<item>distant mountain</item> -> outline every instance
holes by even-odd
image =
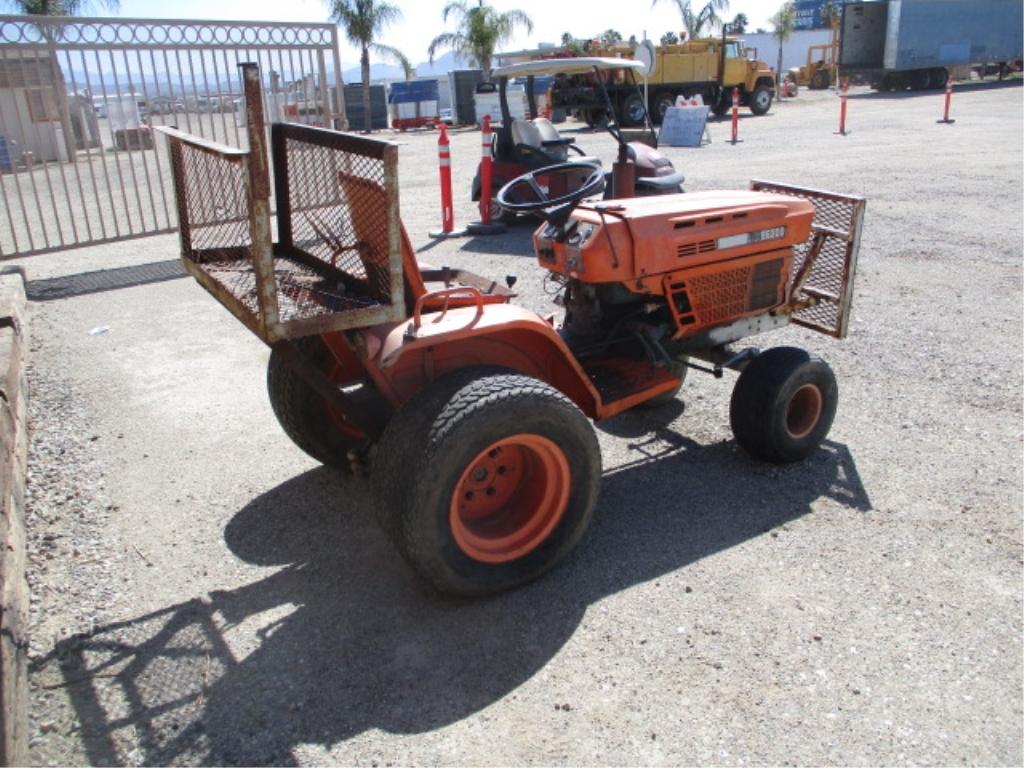
[[[435,59],[433,63],[427,61],[416,64],[416,76],[421,77],[443,76],[453,69],[461,69],[470,68],[471,64],[449,52]],[[371,61],[371,82],[386,80],[404,79],[404,73],[401,67],[395,65]],[[354,64],[343,62],[342,67],[342,75],[345,84],[349,84],[361,82],[361,69],[358,63]]]

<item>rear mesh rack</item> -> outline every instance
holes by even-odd
[[[794,196],[809,200],[815,208],[811,235],[807,241],[795,247],[792,271],[794,278],[798,278],[806,265],[809,257],[814,259],[791,301],[807,305],[793,314],[794,323],[843,339],[848,331],[855,272],[866,200],[862,197],[850,196],[767,181],[756,180],[751,182],[751,190]],[[814,245],[816,237],[822,242],[815,256]]]
[[[397,177],[397,146],[389,142],[292,124],[273,124],[272,141],[279,242],[272,242],[269,207],[269,176],[258,68],[242,64],[250,151],[245,151],[210,142],[172,129],[163,129],[169,139],[184,267],[216,298],[266,342],[400,320],[405,316]]]

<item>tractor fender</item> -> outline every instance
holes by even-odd
[[[597,390],[549,321],[522,307],[509,304],[492,304],[479,307],[471,306],[422,315],[419,328],[410,320],[363,330],[366,352],[370,355],[367,367],[378,386],[396,408],[401,406],[441,375],[466,367],[497,366],[514,370],[546,382],[565,394],[589,417],[598,418],[600,400]]]

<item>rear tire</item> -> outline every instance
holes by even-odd
[[[660,92],[655,98],[654,109],[652,116],[652,121],[659,125],[663,122],[665,113],[667,110],[675,105],[675,98],[670,92]]]
[[[768,350],[754,358],[742,371],[733,391],[730,407],[730,422],[737,442],[755,458],[777,463],[798,462],[817,449],[828,433],[833,421],[838,400],[838,388],[833,372],[823,360],[801,349],[790,347],[776,347]]]
[[[601,470],[600,452],[591,423],[563,393],[536,379],[500,369],[473,368],[440,377],[394,416],[379,443],[372,479],[381,525],[413,569],[441,593],[466,596],[494,593],[535,579],[565,558],[577,544],[589,524],[598,495]]]
[[[909,81],[911,90],[917,91],[921,91],[929,89],[931,82],[931,75],[930,70],[913,70],[909,75]]]
[[[582,111],[580,117],[590,128],[601,128],[608,123],[607,111],[604,109],[596,108]]]
[[[344,416],[331,407],[275,350],[271,352],[267,373],[267,387],[270,404],[281,426],[292,442],[310,456],[323,464],[347,471],[351,469],[349,451],[367,446],[371,440],[363,431],[345,422]],[[292,342],[302,355],[339,385],[356,383],[339,370],[334,356],[319,336],[310,336],[297,339]],[[357,392],[377,399],[368,384],[363,384]]]
[[[830,78],[828,70],[818,69],[810,79],[809,88],[812,90],[823,90],[828,88],[830,84]]]

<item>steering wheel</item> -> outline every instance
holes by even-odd
[[[512,213],[531,213],[536,214],[549,223],[556,225],[564,223],[575,204],[584,198],[600,194],[605,188],[605,171],[598,163],[577,161],[560,163],[540,168],[522,175],[503,186],[498,192],[495,199],[500,207]],[[554,198],[549,197],[538,182],[538,177],[547,176],[550,184],[552,176],[568,175],[572,174],[578,176],[582,170],[589,172],[583,184],[576,190]],[[518,202],[511,199],[516,190],[524,186],[528,187],[533,199],[526,202]]]

